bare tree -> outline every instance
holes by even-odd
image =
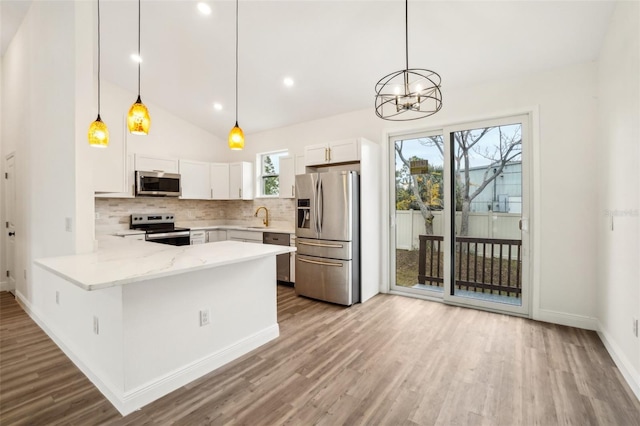
[[[508,163],[520,160],[522,139],[520,127],[516,125],[516,130],[510,134],[506,134],[501,126],[471,130],[457,131],[453,133],[454,142],[453,153],[453,160],[455,169],[456,203],[460,203],[454,208],[461,211],[461,225],[459,235],[464,236],[468,235],[469,227],[469,215],[472,201],[491,183],[501,174]],[[427,234],[433,234],[433,216],[429,207],[420,197],[416,177],[412,176],[413,190],[417,203],[424,218]],[[471,163],[471,153],[484,158],[489,162],[484,172],[482,182],[473,185],[470,179]],[[444,159],[444,141],[442,136],[430,136],[421,140],[421,144],[427,147],[436,147]],[[498,143],[487,146],[482,146],[481,141],[489,135],[493,129],[497,129],[499,138]],[[398,142],[395,147],[398,157],[409,168],[409,162],[402,153],[402,142]]]
[[[410,174],[412,192],[424,220],[426,233],[428,235],[433,235],[433,222],[434,216],[431,212],[431,208],[422,198],[419,189],[418,181],[416,176]],[[410,161],[402,154],[403,145],[403,141],[400,141],[395,144],[395,149],[398,156],[408,170],[410,170]]]
[[[471,202],[491,183],[502,173],[506,165],[520,157],[522,140],[519,125],[516,131],[509,135],[504,134],[502,127],[497,127],[499,134],[499,143],[489,148],[478,148],[480,142],[493,128],[485,128],[478,131],[469,130],[454,132],[455,147],[454,156],[457,186],[461,196],[461,219],[460,236],[468,236],[469,224],[469,217]],[[473,191],[470,179],[471,164],[469,155],[472,151],[490,161],[484,172],[482,181],[477,185]]]

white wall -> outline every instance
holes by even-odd
[[[89,251],[93,249],[94,229],[93,159],[95,150],[88,146],[86,132],[96,115],[95,44],[95,4],[91,2],[34,2],[2,59],[2,161],[11,152],[16,152],[16,285],[19,296],[31,301],[36,283],[31,281],[31,261],[37,258]],[[150,137],[131,141],[130,152],[152,152],[158,155],[219,161],[222,152],[226,150],[226,144],[205,131],[170,114],[155,105],[149,104],[153,122]],[[137,95],[102,81],[102,106],[108,116],[112,110],[123,118]],[[4,263],[5,237],[3,233],[0,243],[2,250],[0,257]],[[66,218],[72,219],[71,233],[65,230]]]
[[[444,107],[438,114],[420,121],[405,123],[393,123],[376,118],[373,108],[279,129],[247,135],[244,152],[228,154],[235,159],[253,160],[256,152],[279,148],[288,148],[293,154],[302,153],[304,146],[313,143],[362,136],[386,146],[386,134],[391,132],[436,129],[449,124],[496,117],[538,109],[539,128],[532,129],[536,137],[533,149],[538,157],[532,166],[533,180],[540,187],[533,193],[531,230],[539,257],[533,284],[537,293],[533,310],[534,316],[539,319],[595,329],[595,238],[593,227],[597,214],[594,208],[593,190],[598,178],[593,172],[596,164],[595,146],[596,142],[596,102],[594,91],[596,84],[596,64],[587,63],[506,81],[465,88],[447,88],[445,75],[443,89]],[[555,219],[560,212],[573,212],[571,221],[561,223]],[[566,163],[577,165],[567,174]]]
[[[640,318],[640,272],[639,268],[640,248],[640,62],[640,7],[638,2],[623,2],[618,4],[614,13],[601,51],[598,72],[598,108],[599,128],[597,173],[599,185],[596,201],[597,213],[592,229],[597,235],[597,314],[600,333],[619,367],[640,399],[640,340],[632,334],[632,318]]]
[[[144,100],[144,92],[142,99],[148,108],[151,118],[151,125],[149,134],[145,136],[132,135],[127,132],[127,149],[129,153],[135,153],[154,154],[158,156],[214,162],[221,161],[228,150],[225,142],[210,133],[168,112],[163,108]],[[102,118],[109,126],[111,138],[121,138],[124,132],[126,114],[137,97],[136,93],[130,92],[108,81],[102,80]]]

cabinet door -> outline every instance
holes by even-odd
[[[131,198],[135,197],[135,185],[134,158],[134,154],[127,154],[125,158],[125,166],[124,187],[124,192],[110,193],[96,192],[95,197],[98,198]]]
[[[358,139],[346,139],[348,140],[335,141],[329,143],[329,158],[331,163],[339,163],[360,161],[360,144]]]
[[[295,158],[292,156],[287,156],[285,157],[281,157],[279,161],[279,198],[295,198]]]
[[[91,155],[93,159],[94,192],[99,193],[123,193],[127,192],[127,172],[126,155],[127,151],[126,146],[124,119],[108,124],[110,125],[110,137],[108,149],[91,149]]]
[[[207,242],[212,243],[210,242],[225,241],[227,240],[227,231],[225,230],[213,230],[207,232]]]
[[[230,197],[230,168],[228,163],[210,163],[210,177],[211,199],[222,200],[228,200]]]
[[[317,145],[311,145],[305,147],[305,166],[321,165],[327,163],[329,159],[328,154],[328,144],[319,144]]]
[[[135,154],[135,170],[142,171],[158,171],[168,173],[179,173],[179,167],[178,160],[173,158],[151,156],[144,154]]]
[[[239,199],[248,200],[253,199],[253,178],[252,163],[248,162],[239,162],[229,164],[230,199]]]
[[[181,199],[211,199],[211,189],[210,184],[211,180],[210,175],[210,163],[186,160],[179,160],[179,167],[181,178],[182,192]]]
[[[305,174],[306,172],[305,159],[305,155],[303,154],[301,155],[296,155],[295,158],[295,175],[301,174]]]

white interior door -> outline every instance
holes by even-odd
[[[5,215],[6,219],[5,228],[5,232],[7,232],[6,245],[6,273],[9,291],[15,292],[15,203],[15,156],[12,154],[6,158],[5,171]]]

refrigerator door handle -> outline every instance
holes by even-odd
[[[342,263],[329,262],[323,261],[318,261],[310,260],[302,258],[297,259],[301,262],[326,266],[339,267],[343,267]]]
[[[324,198],[322,181],[323,180],[319,179],[319,183],[318,204],[318,209],[319,215],[318,213],[319,233],[323,232],[322,231],[323,223],[323,198]]]
[[[317,216],[318,214],[317,204],[318,196],[318,186],[319,182],[317,181],[316,181],[314,186],[313,199],[313,208],[314,220],[313,227],[314,225],[314,230],[316,233],[316,238],[319,231],[318,228]]]
[[[304,245],[317,247],[334,248],[342,248],[345,247],[341,244],[330,244],[316,243],[312,242],[298,241],[299,246],[300,245]]]

